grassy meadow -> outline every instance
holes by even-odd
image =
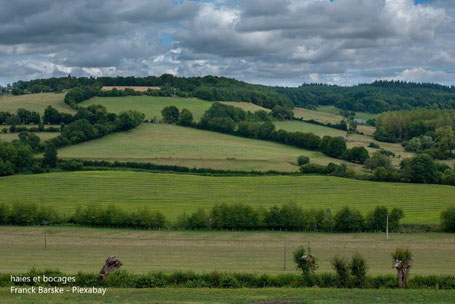
[[[408,304],[421,303],[431,303],[435,304],[446,303],[453,303],[454,291],[444,290],[398,290],[388,289],[384,290],[340,289],[296,288],[233,289],[207,289],[169,288],[137,289],[120,289],[112,288],[108,289],[105,296],[76,294],[67,293],[62,295],[11,295],[8,288],[0,288],[0,303],[14,304],[19,303],[24,304],[31,303],[36,304],[48,303],[52,300],[61,303],[85,303],[89,304],[112,303],[177,303],[206,304],[232,303],[241,304],[278,303],[325,304],[356,304],[375,303],[379,304],[392,303]]]
[[[317,109],[317,111],[334,114],[339,116],[341,117],[340,113],[342,110],[333,106],[319,106]],[[363,119],[367,120],[370,119],[374,119],[377,115],[377,114],[365,112],[354,112],[356,113],[355,118]]]
[[[323,164],[331,162],[339,163],[341,161],[330,157],[319,152],[306,150],[267,141],[256,140],[208,131],[165,124],[143,124],[134,130],[114,134],[95,140],[59,149],[59,157],[68,158],[103,159],[109,160],[150,162],[195,167],[223,169],[258,170],[272,170],[297,171],[296,158],[300,155],[308,155],[312,162]]]
[[[211,102],[205,101],[199,99],[193,98],[167,97],[143,96],[126,96],[122,97],[95,97],[80,103],[80,106],[87,106],[100,104],[104,106],[111,112],[118,113],[129,110],[135,110],[145,114],[146,119],[152,119],[154,118],[161,119],[161,110],[165,107],[173,105],[181,110],[185,108],[191,111],[195,120],[199,120],[207,109],[211,106]]]
[[[162,212],[170,219],[174,219],[185,211],[189,212],[194,211],[201,207],[208,208],[218,203],[245,203],[255,207],[269,207],[273,205],[293,202],[306,208],[330,208],[335,211],[346,205],[356,208],[365,214],[380,204],[390,208],[399,207],[406,213],[402,223],[427,224],[438,224],[441,211],[449,206],[454,206],[455,187],[440,185],[388,183],[364,181],[326,176],[262,176],[248,177],[204,176],[177,174],[122,171],[82,171],[76,172],[50,173],[34,175],[17,175],[0,178],[0,193],[2,193],[2,202],[32,202],[40,204],[52,205],[64,212],[72,212],[77,206],[97,203],[105,205],[113,203],[131,209],[146,206]]]
[[[38,94],[29,94],[21,95],[17,96],[11,95],[0,96],[0,110],[14,113],[20,108],[24,108],[31,111],[36,111],[43,115],[45,109],[49,104],[61,112],[73,113],[74,111],[69,106],[64,103],[64,99],[65,93],[40,93]]]
[[[116,255],[123,263],[123,269],[136,273],[145,273],[151,271],[161,271],[168,272],[180,270],[185,271],[206,272],[215,271],[265,273],[297,273],[292,257],[292,252],[300,245],[311,246],[312,250],[319,260],[318,272],[332,272],[330,261],[337,254],[349,257],[357,252],[364,256],[369,267],[368,272],[373,275],[382,274],[395,274],[390,253],[398,246],[410,247],[414,254],[414,263],[410,275],[451,274],[455,273],[455,239],[452,234],[438,233],[424,233],[390,234],[388,242],[383,233],[319,233],[273,232],[179,231],[156,231],[121,229],[74,227],[46,227],[47,251],[44,250],[44,227],[0,227],[0,241],[4,246],[0,247],[0,259],[9,262],[2,265],[2,271],[18,273],[27,271],[34,267],[38,269],[57,268],[66,273],[75,273],[79,271],[90,272],[98,271],[105,258],[110,255]],[[284,265],[284,249],[286,245],[286,265]]]

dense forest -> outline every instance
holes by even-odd
[[[323,84],[304,84],[298,87],[273,87],[261,85],[250,84],[230,78],[213,76],[197,77],[177,77],[167,74],[159,76],[135,77],[103,77],[93,78],[81,77],[77,78],[71,76],[59,78],[39,79],[28,81],[19,81],[13,84],[12,93],[16,95],[43,92],[59,92],[78,87],[92,87],[95,94],[112,95],[112,93],[98,92],[102,86],[158,86],[162,89],[157,92],[145,92],[140,94],[158,94],[162,96],[176,95],[183,97],[196,97],[211,101],[242,101],[251,102],[267,108],[273,108],[276,104],[289,107],[296,106],[312,108],[322,105],[333,105],[341,109],[377,113],[396,110],[408,110],[416,108],[443,109],[455,109],[455,88],[436,84],[412,83],[397,81],[376,81],[370,84],[363,84],[347,87]],[[113,93],[117,96],[123,94],[118,91]],[[138,94],[133,92],[127,94]]]
[[[376,139],[384,141],[395,142],[403,142],[406,150],[411,152],[422,153],[427,153],[431,155],[435,158],[443,159],[452,157],[452,151],[455,147],[455,110],[437,110],[420,109],[411,111],[399,111],[383,113],[376,118],[376,131],[374,135]]]

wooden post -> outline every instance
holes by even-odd
[[[387,213],[386,224],[386,238],[388,242],[389,239],[389,217]]]

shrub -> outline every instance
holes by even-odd
[[[335,216],[335,227],[336,231],[343,232],[358,232],[363,230],[364,225],[364,221],[363,217],[359,211],[350,208],[346,206],[337,212]]]
[[[163,108],[161,112],[163,119],[164,122],[169,123],[176,123],[179,119],[180,114],[178,108],[174,106],[169,106],[164,108]]]
[[[331,261],[332,266],[336,273],[337,283],[338,281],[338,287],[348,288],[349,284],[350,277],[349,268],[349,264],[346,258],[337,256]]]
[[[61,164],[61,168],[65,170],[72,171],[74,171],[79,170],[83,168],[83,162],[81,161],[73,160],[69,160],[71,161],[66,161]]]
[[[357,252],[352,258],[351,260],[350,267],[352,278],[352,283],[354,287],[363,288],[365,287],[366,283],[366,279],[367,267],[365,259],[359,254]]]
[[[299,166],[300,166],[310,163],[310,158],[307,156],[300,156],[297,158],[297,162]]]
[[[442,212],[440,217],[441,225],[441,229],[445,231],[451,232],[455,232],[455,207],[450,207]]]

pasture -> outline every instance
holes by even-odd
[[[5,111],[13,113],[17,111],[20,108],[24,108],[31,111],[36,111],[43,114],[46,107],[50,105],[55,108],[60,112],[73,113],[74,111],[69,106],[64,103],[64,99],[65,93],[40,93],[38,94],[29,94],[21,95],[17,96],[11,95],[0,96],[0,111]]]
[[[333,106],[320,106],[317,108],[317,112],[318,111],[335,114],[335,115],[339,115],[341,117],[340,113],[342,110]],[[363,119],[367,120],[370,119],[374,119],[377,115],[377,114],[365,112],[355,112],[355,118]]]
[[[275,204],[294,203],[305,208],[330,208],[334,212],[347,205],[357,209],[365,214],[381,204],[389,208],[400,207],[406,215],[402,222],[409,224],[438,224],[441,211],[449,206],[454,206],[455,187],[442,185],[390,183],[364,181],[326,176],[203,176],[184,174],[159,173],[124,171],[80,171],[26,175],[15,175],[0,178],[1,202],[18,202],[42,204],[55,206],[61,212],[72,213],[78,205],[99,204],[103,205],[117,204],[131,210],[144,206],[163,212],[169,219],[174,220],[184,212],[191,212],[201,208],[208,208],[221,203],[244,203],[256,207],[268,208]]]
[[[205,101],[199,99],[193,98],[165,97],[145,96],[125,96],[123,97],[95,97],[80,103],[80,106],[85,106],[101,104],[107,108],[109,112],[119,113],[123,111],[131,110],[135,110],[145,114],[145,119],[152,119],[157,118],[159,121],[161,118],[161,110],[165,107],[173,105],[177,107],[180,110],[187,109],[191,111],[195,120],[199,120],[207,109],[211,106],[211,102]]]
[[[349,257],[358,252],[364,256],[369,267],[368,272],[373,275],[382,274],[395,274],[390,253],[398,246],[410,247],[414,254],[414,264],[410,275],[451,274],[455,273],[455,239],[452,234],[438,233],[423,233],[391,234],[388,242],[383,233],[335,233],[263,232],[190,231],[158,231],[103,228],[69,227],[0,227],[0,242],[4,245],[0,249],[0,259],[9,262],[2,265],[2,271],[18,273],[27,271],[34,267],[40,269],[57,268],[66,273],[75,273],[79,271],[90,272],[98,271],[105,258],[110,255],[117,255],[124,265],[123,269],[133,273],[145,273],[151,271],[159,271],[170,272],[179,270],[200,272],[221,271],[226,272],[279,273],[297,273],[292,255],[293,251],[300,245],[311,246],[312,250],[319,260],[318,272],[333,272],[330,263],[331,259],[338,254]],[[47,247],[44,251],[44,229],[46,229]],[[286,258],[283,254],[286,246]]]
[[[295,288],[272,288],[250,289],[212,289],[166,288],[140,289],[122,289],[112,288],[108,289],[105,296],[98,295],[76,294],[67,293],[62,295],[11,295],[8,288],[0,288],[0,303],[14,304],[18,303],[25,304],[31,303],[35,304],[48,303],[51,299],[60,303],[86,303],[90,304],[111,303],[128,303],[132,304],[143,303],[189,303],[193,304],[224,303],[249,304],[256,303],[291,303],[314,304],[356,304],[375,303],[379,304],[392,303],[408,304],[423,303],[439,304],[452,302],[454,295],[454,291],[444,290],[401,290],[387,289],[383,290],[341,289]]]
[[[319,152],[306,150],[271,142],[245,138],[214,132],[165,124],[143,124],[134,130],[114,134],[95,140],[59,149],[59,156],[63,158],[77,158],[148,162],[205,168],[251,170],[272,170],[297,171],[296,158],[300,155],[308,155],[312,162],[324,164],[341,161],[327,156]]]

